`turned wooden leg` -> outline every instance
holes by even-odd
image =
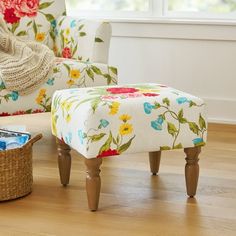
[[[85,159],[85,163],[87,168],[86,187],[88,200],[88,205],[91,211],[96,211],[98,208],[100,192],[101,185],[100,172],[100,166],[102,163],[102,159],[100,158],[94,158],[92,159]]]
[[[70,153],[71,149],[69,146],[59,139],[57,137],[56,142],[57,142],[58,158],[58,162],[60,177],[61,183],[64,187],[65,186],[68,184],[69,184],[70,175],[71,165],[71,157]]]
[[[161,151],[158,151],[154,152],[149,152],[149,157],[150,169],[153,175],[156,175],[159,171],[160,162],[161,158]]]
[[[185,152],[187,157],[185,159],[187,163],[186,162],[185,171],[185,175],[186,183],[187,193],[189,197],[194,197],[196,193],[198,181],[199,173],[199,168],[198,161],[199,161],[198,157],[201,151],[201,147],[195,147],[193,148],[185,148],[184,151]]]

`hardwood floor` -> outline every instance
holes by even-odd
[[[83,160],[78,154],[72,151],[72,169],[70,185],[65,188],[60,185],[57,164],[57,158],[55,142],[50,133],[50,114],[38,114],[28,116],[0,118],[0,124],[26,124],[31,132],[37,133],[42,132],[44,136],[43,140],[38,142],[34,147],[34,179],[33,192],[26,197],[18,200],[0,203],[0,235],[6,236],[11,235],[64,235],[69,236],[73,235],[90,236],[138,236],[193,235],[222,235],[227,236],[236,235],[236,126],[220,125],[209,125],[208,145],[202,151],[200,158],[200,176],[197,195],[195,199],[188,199],[186,193],[184,175],[185,156],[183,151],[163,152],[159,176],[151,176],[149,170],[148,153],[115,157],[104,160],[102,168],[102,187],[99,211],[93,213],[88,210],[85,188],[85,168]]]

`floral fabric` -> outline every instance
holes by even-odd
[[[54,37],[53,32],[53,28],[58,17],[65,13],[65,2],[61,0],[51,0],[53,1],[45,0],[0,0],[0,13],[7,24],[8,28],[14,35],[36,41],[49,45],[51,49],[52,47]]]
[[[48,78],[47,82],[38,89],[29,95],[21,96],[16,92],[10,92],[5,89],[4,83],[0,80],[0,116],[4,116],[26,114],[42,112],[47,112],[51,110],[51,99],[54,91],[57,90],[66,88],[89,87],[97,85],[97,86],[107,84],[117,84],[117,72],[116,68],[107,66],[109,65],[98,63],[86,63],[68,59],[58,58],[53,70],[53,74]]]
[[[111,34],[110,24],[108,23],[73,19],[65,16],[65,2],[61,0],[0,0],[0,15],[5,21],[10,31],[16,36],[38,41],[47,45],[54,50],[55,54],[58,58],[53,70],[53,74],[48,78],[47,82],[31,94],[26,96],[21,96],[15,91],[7,91],[0,77],[0,116],[4,116],[31,113],[43,112],[50,111],[51,105],[51,98],[54,91],[59,89],[105,85],[113,84],[117,84],[117,72],[116,68],[107,65],[109,46]]]
[[[96,21],[82,20],[77,20],[70,17],[61,16],[57,21],[55,32],[55,45],[54,50],[57,56],[60,57],[71,58],[86,61],[94,61],[98,62],[103,63],[107,61],[108,53],[109,46],[105,46],[109,41],[111,33],[111,27],[109,23]]]
[[[52,105],[52,133],[57,137],[82,154],[87,158],[101,157],[117,155],[124,153],[146,152],[175,149],[205,145],[207,132],[207,127],[204,102],[200,98],[163,85],[155,84],[137,84],[135,85],[115,86],[62,90],[54,93]]]

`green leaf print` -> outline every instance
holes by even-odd
[[[65,64],[64,62],[63,64],[67,70],[68,72],[69,75],[70,73],[70,69],[69,65]]]
[[[183,118],[183,109],[181,109],[178,114],[178,118],[179,120]]]
[[[162,102],[168,106],[170,105],[170,100],[168,98],[164,98],[163,100],[164,101]]]
[[[167,122],[167,127],[168,125],[167,129],[168,127],[168,133],[172,135],[173,137],[177,131],[178,133],[178,131],[174,124],[169,122]]]
[[[117,140],[116,142],[115,138],[113,138],[113,143],[116,145],[118,145]]]
[[[154,104],[154,109],[157,109],[161,107],[160,103],[156,102]],[[163,117],[164,117],[164,116],[163,115]]]
[[[74,56],[78,48],[78,44],[77,43],[73,50],[72,55],[73,56]]]
[[[79,36],[82,37],[86,36],[86,33],[85,32],[81,32],[80,31]]]
[[[41,10],[47,8],[55,2],[44,2],[46,3],[41,3],[39,6],[39,10]]]
[[[100,134],[89,136],[88,137],[91,141],[92,142],[96,142],[102,139],[106,134],[107,133],[100,133]]]
[[[109,74],[104,74],[103,76],[107,79],[107,83],[109,86],[110,82],[111,84],[112,78]]]
[[[91,106],[93,111],[94,114],[96,110],[98,106],[98,105],[100,102],[101,101],[100,98],[98,98],[96,99],[91,102]]]
[[[189,127],[192,132],[198,135],[199,133],[199,128],[197,124],[193,122],[189,122],[188,125],[189,123]]]
[[[190,100],[189,107],[196,106],[198,105],[194,102],[192,101],[191,101]]]
[[[182,149],[183,147],[181,143],[180,143],[176,145],[175,144],[174,149]]]
[[[33,23],[33,29],[35,36],[37,34],[38,30],[37,31],[37,26],[34,20]]]
[[[161,152],[163,150],[171,150],[171,147],[167,146],[164,146],[160,147]]]
[[[95,40],[95,42],[99,43],[104,42],[101,38],[96,37]]]
[[[204,119],[201,115],[200,113],[199,120],[199,125],[201,129],[205,129],[206,127],[206,123]]]
[[[116,75],[117,75],[117,68],[113,67],[110,66],[109,69],[109,71],[110,69],[112,73]]]
[[[27,32],[25,31],[20,31],[19,34],[18,32],[16,36],[23,36],[27,35]]]
[[[55,20],[54,16],[51,14],[45,14],[46,19],[50,22],[54,20]]]
[[[84,24],[80,25],[78,29],[79,31],[82,30],[83,26],[84,28]]]
[[[186,118],[182,118],[178,120],[180,121],[179,122],[182,124],[184,124],[188,122]]]
[[[128,142],[120,146],[118,149],[119,154],[120,154],[126,151],[130,146],[132,142],[132,141],[135,137],[134,135]]]
[[[100,154],[104,151],[105,151],[109,150],[112,142],[112,138],[113,139],[111,131],[110,132],[109,137],[108,138],[104,144],[102,146],[99,151],[99,155]]]
[[[30,21],[27,23],[27,27],[29,27],[32,23],[32,21]]]
[[[20,23],[18,22],[14,23],[13,22],[11,31],[13,34],[18,27]]]
[[[101,70],[97,67],[92,65],[91,68],[95,74],[102,75],[102,74]]]
[[[94,80],[94,75],[93,71],[89,68],[85,70],[87,71],[86,72],[89,77],[93,80]]]

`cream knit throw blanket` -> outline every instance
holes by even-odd
[[[14,91],[18,91],[22,95],[28,94],[35,90],[46,80],[52,71],[52,66],[53,68],[55,58],[53,52],[46,46],[42,44],[32,41],[24,41],[15,37],[12,33],[8,31],[4,21],[0,17],[0,77],[4,83],[7,90]]]

